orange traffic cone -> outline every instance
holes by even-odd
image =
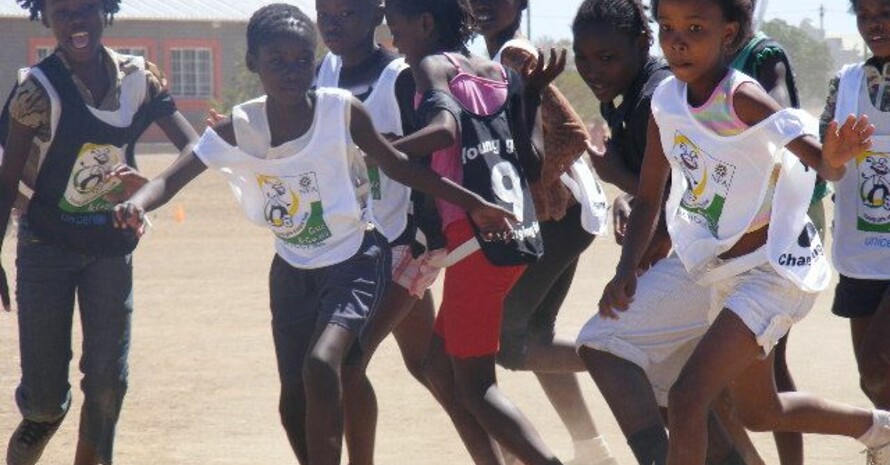
[[[175,222],[180,223],[184,222],[186,218],[186,213],[184,207],[180,204],[175,207],[173,214],[173,218]]]

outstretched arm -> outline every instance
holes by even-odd
[[[788,144],[787,148],[793,153],[806,165],[814,169],[823,178],[830,181],[837,180],[844,176],[846,162],[871,147],[871,137],[875,129],[869,122],[867,116],[857,117],[851,113],[842,125],[833,122],[827,127],[822,146],[815,136],[807,135],[799,137]],[[760,89],[752,85],[742,85],[732,98],[737,114],[741,120],[750,126],[754,126],[782,109],[777,102]]]
[[[389,176],[396,181],[442,199],[459,206],[468,212],[470,216],[483,233],[505,234],[511,230],[511,223],[516,220],[512,214],[501,208],[487,202],[482,198],[450,180],[442,178],[425,167],[409,162],[405,156],[393,148],[374,128],[369,114],[358,100],[353,99],[351,108],[350,129],[353,140],[366,155]]]
[[[193,179],[205,170],[206,166],[197,156],[194,152],[194,143],[186,137],[179,157],[163,172],[140,189],[127,201],[117,206],[115,210],[115,226],[123,228],[129,228],[139,231],[143,228],[144,213],[155,209],[165,204]],[[224,120],[213,128],[227,143],[235,144],[234,131],[230,120]],[[175,118],[170,123],[175,125],[183,123]],[[178,139],[181,144],[183,139]]]

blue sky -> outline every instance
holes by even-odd
[[[849,0],[768,0],[766,14],[766,19],[780,18],[794,25],[799,25],[803,19],[810,18],[814,25],[818,25],[818,9],[820,4],[824,4],[826,10],[825,25],[829,36],[840,35],[848,35],[857,33],[854,17],[848,13]],[[569,25],[576,10],[580,4],[582,0],[530,0],[532,7],[532,30],[533,36],[546,35],[558,38],[568,38],[570,34]]]

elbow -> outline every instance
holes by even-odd
[[[457,143],[457,135],[455,132],[444,126],[441,126],[436,132],[436,139],[438,140],[442,147],[450,147]]]

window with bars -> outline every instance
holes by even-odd
[[[119,54],[126,55],[138,56],[143,58],[147,58],[147,52],[146,48],[142,47],[110,47]]]
[[[132,55],[147,58],[147,49],[144,47],[110,47],[118,53],[124,55]],[[54,47],[44,46],[40,46],[36,48],[37,61],[41,61],[51,54],[54,50]]]
[[[50,47],[42,46],[36,48],[37,61],[41,61],[47,57],[54,51],[54,47]]]
[[[170,72],[172,84],[171,91],[175,97],[190,98],[212,98],[214,94],[213,83],[213,61],[212,50],[208,48],[175,48],[171,50]]]

